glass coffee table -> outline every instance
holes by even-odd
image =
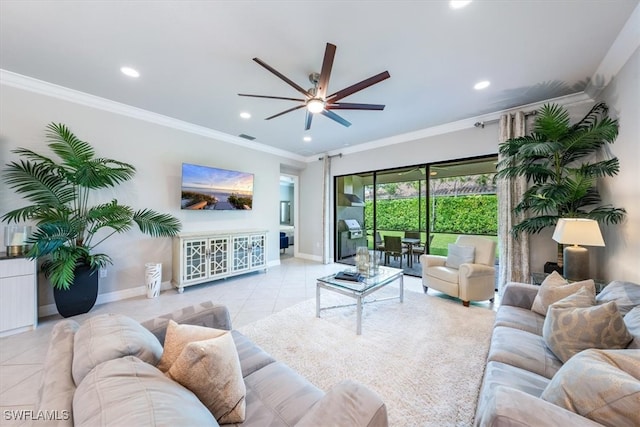
[[[357,335],[361,335],[362,323],[363,298],[375,292],[398,279],[399,281],[399,299],[402,304],[403,300],[404,289],[403,276],[403,270],[389,267],[380,267],[378,273],[369,277],[365,277],[363,281],[353,282],[336,279],[336,274],[317,279],[316,294],[316,317],[320,317],[321,310],[343,307],[347,305],[334,306],[321,308],[320,295],[320,291],[322,288],[348,296],[356,299],[357,313],[357,320],[356,331]],[[398,297],[389,297],[366,302],[373,302],[394,299]]]

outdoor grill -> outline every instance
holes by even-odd
[[[346,239],[358,239],[363,237],[363,232],[362,228],[357,220],[353,219],[346,219],[344,220],[340,220],[340,226],[339,231],[345,233]]]
[[[340,220],[338,224],[338,243],[337,241],[338,260],[354,256],[356,253],[356,248],[359,246],[366,246],[367,242],[362,228],[357,219],[347,219],[343,220]]]

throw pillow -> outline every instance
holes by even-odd
[[[586,350],[572,358],[555,374],[542,393],[541,398],[551,403],[578,414],[604,425],[613,426],[640,426],[640,413],[639,409],[640,395],[640,350]]]
[[[601,305],[592,306],[593,298],[588,290],[582,289],[577,293],[555,303],[550,306],[543,326],[543,337],[547,346],[559,359],[565,363],[573,356],[583,350],[591,348],[608,349],[616,349],[625,348],[633,338],[628,331],[615,303],[611,302]]]
[[[156,368],[132,356],[127,356],[122,358],[110,360],[100,364],[90,372],[78,387],[73,397],[73,419],[68,422],[77,427],[116,426],[217,426],[215,419],[194,394],[184,387],[168,378]],[[53,425],[52,421],[46,424]]]
[[[164,351],[160,360],[157,366],[162,372],[167,372],[181,353],[185,346],[191,342],[204,340],[217,337],[228,331],[195,325],[179,324],[170,319],[167,328],[165,338]]]
[[[640,349],[640,306],[637,306],[626,314],[623,319],[627,328],[630,333],[634,338],[627,348],[632,349]]]
[[[75,384],[79,385],[85,376],[96,366],[105,361],[131,355],[155,366],[158,362],[162,354],[162,346],[155,336],[138,322],[126,316],[119,314],[104,314],[91,317],[82,324],[75,335],[72,373]]]
[[[448,253],[447,258],[445,262],[445,266],[452,268],[459,269],[460,265],[464,263],[473,263],[475,259],[475,247],[471,246],[465,246],[454,244],[448,244]]]
[[[246,389],[242,375],[239,359],[233,338],[230,333],[227,332],[217,338],[189,343],[168,371],[167,375],[193,392],[209,410],[217,420],[219,424],[240,423],[245,420],[246,401],[245,403]]]
[[[611,301],[615,302],[620,312],[624,316],[635,307],[640,306],[640,284],[636,284],[631,282],[617,281],[612,281],[597,295],[596,300],[600,303]]]
[[[595,283],[591,279],[583,281],[568,283],[561,275],[554,271],[542,282],[532,305],[531,310],[546,317],[548,308],[550,305],[576,292],[584,287],[588,288],[595,297]]]

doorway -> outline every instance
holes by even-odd
[[[298,249],[296,245],[298,238],[297,215],[298,210],[297,203],[297,188],[298,177],[293,175],[280,174],[280,188],[279,217],[280,259],[294,257]]]

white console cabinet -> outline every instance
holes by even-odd
[[[183,292],[185,286],[193,285],[262,269],[266,271],[267,261],[266,253],[267,243],[267,230],[245,230],[244,231],[222,232],[200,232],[182,233],[173,238],[173,275],[172,282],[179,292]]]
[[[0,337],[34,329],[37,325],[37,274],[36,261],[20,257],[8,257],[0,253]]]

